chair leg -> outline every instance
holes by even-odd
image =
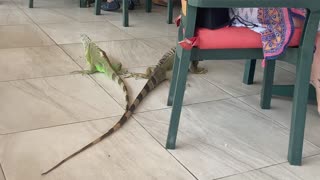
[[[150,11],[151,13],[152,5],[152,0],[145,0],[145,11],[149,13]]]
[[[29,0],[29,8],[33,8],[33,0]]]
[[[177,51],[175,54],[175,57],[173,66],[172,79],[171,78],[169,93],[167,103],[168,106],[172,106],[174,96],[174,92],[176,91],[177,73],[178,74],[179,63],[177,55]]]
[[[95,5],[95,15],[100,15],[101,13],[101,0],[96,0]]]
[[[191,55],[191,51],[182,50],[182,52],[181,59],[177,57],[178,65],[178,70],[176,82],[176,86],[174,94],[173,104],[170,122],[168,134],[167,138],[166,147],[168,149],[175,149],[176,144],[176,140],[179,123],[181,112],[182,107],[185,88],[190,61]]]
[[[252,60],[247,60],[245,66],[244,74],[243,79],[243,83],[248,85],[253,84],[254,77],[256,64],[256,59],[250,59]]]
[[[122,7],[123,13],[123,25],[124,27],[128,27],[129,26],[129,22],[128,7],[128,0],[123,0],[122,6],[124,7]]]
[[[266,62],[266,66],[264,70],[264,74],[262,86],[261,97],[260,101],[260,105],[262,109],[270,109],[271,100],[272,96],[272,89],[274,77],[275,68],[276,60],[269,60],[267,61]]]
[[[173,12],[173,0],[168,0],[167,13],[167,22],[168,24],[172,24]]]
[[[303,146],[304,134],[306,114],[307,109],[307,105],[309,86],[311,67],[310,61],[308,62],[307,58],[300,58],[304,60],[299,61],[297,66],[296,81],[295,85],[293,102],[292,111],[290,134],[289,146],[288,153],[288,160],[291,165],[301,165],[302,157]]]

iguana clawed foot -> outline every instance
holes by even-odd
[[[134,77],[136,79],[149,79],[153,70],[154,70],[154,67],[148,67],[146,71],[146,73],[127,73],[130,74],[124,77],[125,78],[129,78]]]
[[[139,79],[149,79],[149,76],[151,76],[143,73],[128,73],[128,74],[123,77],[126,78],[135,78],[136,80]]]
[[[73,74],[79,74],[86,75],[93,74],[99,71],[95,70],[82,70],[80,71],[74,71],[70,73]]]
[[[194,74],[205,74],[209,71],[208,70],[204,68],[198,67],[199,61],[192,61],[191,65],[189,69],[190,72]]]

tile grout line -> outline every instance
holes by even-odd
[[[117,117],[120,117],[122,114],[118,115],[108,116],[105,117],[89,119],[85,120],[81,120],[73,122],[61,124],[54,125],[50,126],[42,127],[31,129],[6,133],[0,133],[0,135],[6,135],[17,134],[21,133],[34,131],[44,129],[53,128],[57,127],[70,125],[84,123],[88,122],[92,122],[101,120],[106,119]],[[186,107],[199,104],[213,102],[217,102],[225,100],[234,99],[234,98],[230,97],[232,98],[227,98],[215,100],[203,102],[194,103],[190,104],[183,105],[183,107]],[[143,111],[137,112],[132,115],[138,114],[140,114],[144,113],[157,111],[166,110],[171,108],[171,106],[167,106],[167,107],[155,109]]]
[[[44,129],[48,129],[52,128],[65,126],[79,124],[84,123],[88,123],[102,120],[106,120],[112,118],[120,117],[122,115],[114,115],[112,116],[104,117],[92,119],[85,120],[81,120],[73,122],[63,124],[59,124],[50,126],[42,127],[31,129],[24,130],[20,131],[5,133],[0,134],[0,135],[4,135],[2,136],[17,134],[30,132]]]
[[[269,116],[265,114],[264,113],[259,111],[258,109],[244,101],[240,99],[242,97],[238,97],[240,98],[236,98],[240,101],[256,111],[260,114],[268,118],[265,119],[271,120],[271,121],[276,123],[281,129],[286,130],[284,133],[289,137],[290,133],[290,128],[285,126],[285,125],[281,123],[276,120],[275,120]],[[317,145],[310,141],[305,138],[307,137],[304,137],[304,141],[308,142],[319,149],[320,149],[320,146]],[[286,132],[287,131],[289,132]]]
[[[31,129],[6,133],[0,133],[0,135],[6,135],[17,134],[21,133],[34,131],[44,129],[52,128],[69,125],[84,123],[89,122],[97,121],[101,120],[106,119],[117,117],[119,117],[123,114],[121,114],[117,115],[109,116],[98,118],[89,119],[85,120],[81,120],[73,122],[61,124],[54,125],[50,126],[42,127]],[[132,115],[144,113],[157,111],[166,110],[171,108],[171,106],[167,106],[167,107],[155,109],[143,111],[137,112]],[[206,102],[201,102],[197,103],[184,105],[185,106],[190,106],[195,104],[208,103]],[[218,99],[220,100],[207,101],[210,102],[212,102],[226,100],[228,99]],[[230,99],[232,99],[231,97]]]
[[[59,45],[56,41],[49,36],[49,34],[48,34],[41,28],[39,24],[38,24],[27,14],[19,7],[18,7],[16,3],[13,2],[26,16],[30,18],[33,23],[49,38],[63,51],[66,55],[70,57],[72,61],[76,64],[82,69],[83,69],[67,52],[61,47]],[[121,109],[125,109],[116,101],[116,99],[107,92],[92,76],[88,76],[101,88],[102,88],[102,90],[106,93],[119,105]],[[130,35],[125,32],[124,33],[126,34],[130,36],[132,35]],[[116,26],[112,24],[114,26],[117,28]],[[117,29],[121,30],[120,28]]]
[[[199,180],[184,164],[180,161],[169,151],[149,132],[137,119],[136,121],[136,118],[132,116],[131,118],[133,118],[147,133],[163,148],[164,148],[165,151],[169,153],[167,154],[171,154],[169,155],[174,158],[178,164],[179,164],[192,176],[197,180]]]
[[[4,180],[6,180],[7,179],[2,166],[0,162],[0,174],[1,172],[4,178]]]
[[[212,82],[206,78],[204,77],[199,77],[206,81],[212,85],[216,87],[222,91],[226,93],[232,97],[235,98],[237,97],[233,95],[225,90],[221,87]],[[244,96],[246,96],[245,94]],[[242,97],[241,95],[240,97]]]
[[[243,174],[255,171],[257,171],[271,167],[280,165],[288,163],[288,161],[284,161],[286,162],[282,162],[266,166],[261,167],[259,168],[246,171],[239,173],[234,174],[226,176],[213,179],[214,180],[224,180],[222,179],[230,177]],[[319,156],[320,154],[316,154],[314,155],[310,155],[302,158],[304,159],[313,158],[311,157]],[[292,172],[291,170],[287,169],[288,171]],[[294,165],[289,165],[292,166]]]

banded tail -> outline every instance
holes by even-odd
[[[124,114],[116,124],[104,134],[99,137],[92,142],[88,144],[79,150],[75,152],[66,158],[61,161],[53,167],[42,174],[43,175],[45,175],[52,171],[61,165],[65,162],[72,158],[83,151],[98,143],[104,139],[112,134],[126,123],[131,116],[133,112],[134,112],[136,108],[142,101],[152,89],[154,89],[157,85],[161,83],[156,80],[154,76],[152,76],[142,90],[138,95],[131,106],[130,106],[129,110],[124,113]]]
[[[66,158],[61,161],[53,167],[42,174],[43,175],[45,175],[52,171],[61,165],[65,162],[87,149],[100,142],[107,137],[111,135],[117,130],[123,126],[129,119],[138,106],[151,90],[152,90],[165,80],[166,80],[166,69],[162,68],[162,65],[166,63],[166,59],[168,61],[172,60],[174,53],[174,51],[170,51],[164,55],[153,72],[152,71],[151,75],[146,84],[136,98],[128,110],[127,110],[116,124],[104,134],[82,148],[70,155]]]
[[[122,90],[125,96],[126,105],[125,110],[126,111],[128,111],[130,102],[129,93],[126,85],[122,78],[116,73],[109,62],[109,60],[108,57],[104,51],[99,48],[101,53],[101,57],[102,56],[106,59],[107,63],[109,63],[110,67],[111,70],[112,68],[111,76],[112,80],[117,83],[118,83],[118,84]]]

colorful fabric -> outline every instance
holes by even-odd
[[[297,17],[304,18],[305,16],[305,9],[285,8],[235,8],[235,13],[244,19],[244,20],[255,24],[256,26],[252,28],[252,29],[261,34],[261,38],[263,46],[264,58],[267,60],[275,59],[284,52],[289,43],[294,32],[294,28],[293,17]],[[236,25],[240,26],[238,25],[240,21],[236,21]],[[257,19],[255,22],[255,18]],[[243,24],[243,22],[240,23]]]
[[[260,23],[265,29],[261,34],[261,40],[262,40],[264,56],[266,60],[275,59],[284,52],[284,50],[287,46],[291,39],[291,35],[293,34],[294,30],[294,25],[291,14],[290,10],[287,8],[259,8],[258,13],[258,19]]]

